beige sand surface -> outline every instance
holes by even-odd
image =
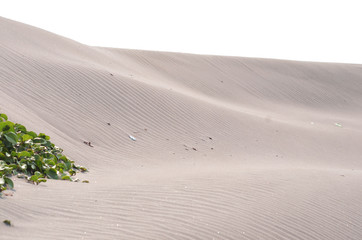
[[[45,132],[73,160],[89,168],[90,172],[78,177],[89,180],[89,184],[50,180],[36,187],[20,179],[14,179],[16,187],[13,196],[3,196],[0,200],[0,220],[10,219],[14,226],[10,228],[0,223],[0,239],[267,239],[338,239],[362,239],[362,65],[319,63],[199,55],[90,47],[24,24],[0,18],[0,112],[6,113],[12,121],[18,122],[37,132]],[[82,141],[91,141],[94,147],[86,146]],[[130,140],[129,135],[135,136],[136,141]]]

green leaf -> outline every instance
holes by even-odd
[[[35,163],[38,168],[38,169],[42,170],[43,168],[43,162],[39,159],[41,158],[37,158],[35,161]],[[38,154],[37,156],[39,157]]]
[[[0,122],[0,131],[7,132],[5,131],[13,130],[14,123],[13,125],[13,123],[9,121],[4,121],[6,122]]]
[[[24,134],[22,137],[22,141],[24,141],[24,142],[29,140],[34,138],[32,136],[28,134]]]
[[[18,153],[18,158],[25,157],[31,157],[31,153],[30,153],[26,151],[21,151],[23,152]]]
[[[46,135],[43,133],[39,133],[38,137],[42,138],[46,140],[50,140],[50,137]]]
[[[46,140],[44,144],[41,145],[48,147],[49,149],[52,145],[52,143],[50,141]]]
[[[4,177],[5,182],[7,185],[8,186],[12,189],[14,187],[14,183],[13,182],[10,178],[6,177]]]
[[[78,167],[81,172],[85,172],[88,171],[85,167],[81,166],[78,166]]]
[[[37,134],[35,132],[31,131],[30,131],[26,133],[34,138],[38,137],[37,136]]]
[[[37,143],[41,144],[41,145],[46,143],[46,140],[42,138],[37,138],[39,137],[33,139],[33,143]]]
[[[63,180],[71,180],[70,176],[66,175],[65,175],[60,178]]]
[[[37,171],[33,174],[39,177],[44,177],[43,174],[38,171]]]
[[[38,179],[38,183],[44,182],[48,181],[47,180],[43,178],[39,178],[41,179]]]
[[[53,179],[57,179],[59,178],[56,170],[52,168],[48,169],[47,168],[46,173],[47,177]]]
[[[45,163],[52,166],[56,165],[57,164],[53,161],[55,160],[50,159],[47,159],[43,161],[45,162]]]
[[[7,141],[9,141],[11,144],[16,145],[17,143],[17,136],[16,134],[12,132],[7,132],[9,133],[5,133],[4,135]]]
[[[40,177],[36,175],[32,175],[29,179],[30,181],[37,182],[39,178]]]
[[[65,169],[63,170],[68,171],[71,169],[72,165],[70,162],[64,162]]]
[[[15,124],[14,128],[16,131],[20,131],[21,132],[26,133],[27,131],[25,127],[26,126],[24,126],[20,124]]]
[[[0,120],[4,119],[6,122],[8,119],[8,118],[6,114],[0,113]]]
[[[72,169],[70,169],[69,172],[70,175],[72,176],[76,175],[76,172]]]
[[[69,160],[63,155],[64,156],[59,157],[59,160],[62,160],[64,162]]]

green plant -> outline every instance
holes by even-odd
[[[53,179],[69,180],[73,181],[72,176],[76,175],[77,172],[84,172],[88,170],[84,167],[76,165],[63,154],[63,150],[59,148],[50,142],[50,137],[43,133],[37,134],[32,131],[28,131],[23,125],[11,122],[5,114],[0,114],[0,192],[9,188],[15,187],[10,177],[15,175],[21,178],[25,178],[30,182],[37,184],[46,181],[46,178]]]

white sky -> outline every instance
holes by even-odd
[[[362,1],[358,0],[234,0],[131,0],[127,1],[117,0],[0,0],[0,16],[26,23],[44,29],[89,45],[122,48],[224,55],[302,60],[314,61],[362,63]]]

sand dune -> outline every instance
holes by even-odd
[[[16,187],[14,195],[0,198],[0,219],[11,219],[15,227],[0,226],[0,239],[295,239],[362,239],[362,192],[360,185],[362,178],[361,144],[362,134],[362,66],[350,64],[320,63],[200,55],[91,47],[24,24],[0,18],[0,112],[6,113],[12,120],[23,124],[34,131],[47,133],[57,145],[63,148],[66,155],[91,170],[79,178],[90,180],[89,184],[52,181],[36,186],[14,178]],[[82,141],[91,141],[94,147],[86,146]],[[132,141],[128,136],[134,136],[137,141]]]

